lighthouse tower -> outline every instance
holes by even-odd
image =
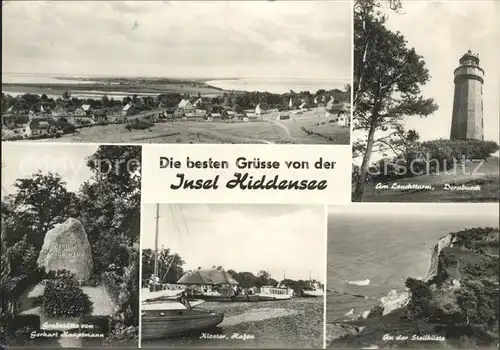
[[[483,94],[484,70],[479,67],[479,55],[472,53],[470,50],[460,58],[459,65],[454,71],[454,82],[455,86],[451,130],[450,139],[475,139],[484,140],[483,127]]]

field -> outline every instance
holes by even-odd
[[[477,169],[478,164],[470,164],[466,165],[464,170],[460,169],[456,169],[456,174],[450,174],[426,175],[403,179],[397,181],[389,182],[390,187],[394,182],[402,185],[406,184],[427,185],[433,186],[432,190],[425,189],[421,190],[399,190],[377,189],[375,184],[366,184],[363,199],[364,202],[493,202],[497,202],[499,199],[500,182],[499,169],[500,163],[498,157],[491,157]],[[450,190],[445,188],[446,184],[457,186],[473,186],[480,185],[480,191],[470,190]]]
[[[79,129],[78,133],[65,135],[57,139],[44,139],[39,142],[86,142],[97,143],[101,142],[112,143],[204,143],[219,144],[223,143],[240,144],[280,144],[349,144],[350,129],[333,123],[329,123],[323,109],[318,109],[298,115],[292,115],[290,120],[276,120],[276,118],[268,118],[264,120],[246,122],[234,121],[177,121],[157,123],[149,129],[127,131],[124,124],[112,124]]]

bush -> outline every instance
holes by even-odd
[[[93,305],[89,298],[78,285],[78,281],[74,278],[67,276],[62,279],[48,281],[46,285],[43,297],[43,310],[47,316],[55,316],[78,317],[91,313],[93,309]]]
[[[441,139],[421,143],[418,151],[428,154],[428,158],[437,160],[440,166],[440,170],[445,170],[454,164],[453,161],[461,161],[464,159],[486,159],[499,150],[499,145],[495,142],[491,141],[473,140],[451,140]]]
[[[120,346],[131,347],[136,347],[138,344],[138,327],[132,326],[126,326],[118,320],[116,323],[113,323],[112,330],[107,339],[106,340],[106,345],[114,347]]]
[[[0,322],[0,347],[8,344],[9,346],[26,345],[33,344],[35,340],[31,339],[30,335],[32,332],[36,332],[40,330],[40,317],[37,315],[20,315],[13,317],[6,315],[2,315]]]
[[[116,274],[117,273],[111,272],[104,272],[101,277],[101,280],[103,285],[107,291],[108,293],[116,304],[119,304],[119,297],[121,289],[120,286],[121,281],[121,277]]]
[[[411,297],[409,302],[407,308],[410,313],[410,317],[416,318],[428,316],[430,303],[432,299],[432,292],[429,286],[423,281],[411,278],[408,278],[405,283],[405,285],[411,293]]]
[[[126,130],[131,131],[132,129],[137,130],[143,130],[151,128],[153,125],[154,127],[154,123],[153,123],[142,121],[137,120],[133,122],[126,125],[125,128]]]
[[[65,269],[61,269],[63,270],[56,270],[58,271],[51,270],[47,272],[45,277],[46,279],[57,280],[71,280],[75,279],[76,281],[76,275],[70,271]]]
[[[481,279],[479,280],[463,280],[461,283],[461,288],[456,291],[457,303],[467,319],[467,323],[484,326],[486,327],[491,326],[498,322],[499,312],[499,303],[498,280],[496,282],[489,279]]]

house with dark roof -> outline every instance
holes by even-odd
[[[48,135],[51,133],[51,129],[52,123],[48,120],[37,118],[33,119],[32,119],[26,124],[25,129],[25,133],[27,137],[40,136],[44,135]]]
[[[52,109],[51,114],[54,117],[62,117],[67,116],[71,113],[65,109],[64,106],[60,105],[57,105]]]

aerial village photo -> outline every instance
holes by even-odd
[[[2,141],[14,141],[115,143],[308,144],[350,145],[352,6],[351,1],[233,1],[108,1],[36,2],[8,1],[3,6]]]
[[[477,1],[443,2],[394,0],[356,0],[354,6],[354,22],[353,143],[352,200],[368,202],[498,202],[500,185],[499,166],[500,78],[498,74],[498,21],[500,9],[496,1]]]
[[[328,252],[326,314],[326,349],[387,349],[402,348],[425,349],[497,349],[499,341],[499,239],[498,204],[487,203],[478,205],[466,203],[438,203],[431,205],[407,204],[403,205],[366,203],[362,212],[355,206],[330,206],[328,212]]]
[[[141,177],[141,146],[102,146],[92,145],[14,144],[2,143],[1,303],[0,326],[0,344],[2,348],[20,347],[75,348],[137,347],[139,332],[139,252]]]
[[[324,336],[324,279],[326,267],[325,235],[326,225],[324,206],[311,206],[264,204],[142,204],[141,248],[142,252],[141,321],[141,347],[160,348],[176,347],[241,348],[323,348]]]

